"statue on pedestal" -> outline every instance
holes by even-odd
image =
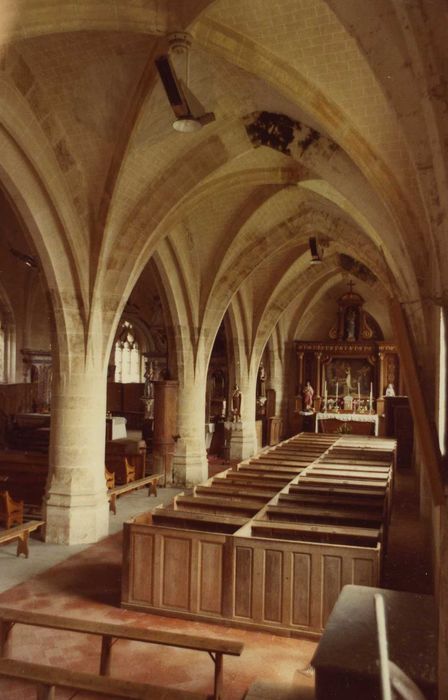
[[[309,381],[307,381],[302,393],[303,403],[303,411],[309,413],[313,412],[314,394],[314,390]]]
[[[262,360],[260,363],[257,380],[257,399],[266,399],[266,390],[265,386],[266,380],[266,374]]]
[[[232,421],[235,422],[239,421],[241,417],[241,403],[242,395],[238,385],[235,383],[231,403],[232,407],[231,409]]]
[[[389,383],[386,389],[385,396],[389,396],[393,397],[396,395],[395,392],[394,387],[392,383]]]
[[[152,399],[154,396],[154,388],[153,383],[155,378],[154,367],[152,362],[146,362],[145,372],[144,376],[145,380],[144,391],[144,399]]]

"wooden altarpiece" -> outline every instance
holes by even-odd
[[[381,329],[375,320],[364,308],[364,298],[353,291],[353,283],[349,283],[350,291],[338,298],[338,310],[336,322],[330,330],[327,339],[312,341],[296,341],[295,348],[297,359],[297,390],[295,412],[302,411],[302,391],[308,380],[314,389],[314,411],[320,411],[326,388],[328,400],[335,401],[337,393],[340,403],[344,396],[350,395],[366,403],[372,395],[374,412],[383,413],[382,399],[385,395],[387,386],[392,384],[397,395],[401,390],[401,377],[397,349],[395,345],[383,340]]]

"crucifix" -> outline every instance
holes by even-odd
[[[350,294],[354,293],[353,292],[353,288],[355,285],[355,283],[351,280],[347,283],[347,286],[351,287],[350,288]]]

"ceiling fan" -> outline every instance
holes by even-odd
[[[161,55],[155,61],[162,83],[176,118],[172,127],[179,132],[193,132],[199,130],[205,125],[215,120],[214,112],[206,112],[204,108],[188,87],[188,61],[189,39],[187,35],[181,34],[175,34],[175,41],[171,42],[174,53],[185,53],[187,78],[185,83],[176,75],[174,67],[168,54]]]

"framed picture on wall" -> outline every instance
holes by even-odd
[[[358,385],[361,396],[369,396],[371,384],[373,385],[374,381],[374,367],[366,357],[341,357],[332,357],[323,367],[323,379],[327,384],[327,391],[330,396],[336,394],[336,382],[338,385],[338,392],[339,396],[352,395],[358,395]]]

